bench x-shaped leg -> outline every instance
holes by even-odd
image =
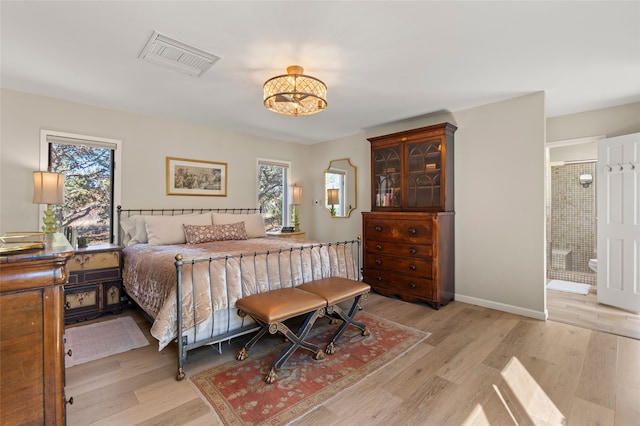
[[[359,309],[359,303],[363,295],[356,296],[352,305],[347,314],[338,304],[329,306],[327,308],[327,313],[330,315],[337,315],[343,322],[331,337],[330,342],[325,350],[327,354],[333,354],[336,349],[336,344],[349,325],[353,325],[362,331],[362,335],[367,336],[371,334],[365,324],[354,320],[354,318]]]
[[[277,372],[298,348],[303,348],[311,351],[314,355],[314,359],[319,360],[324,358],[324,353],[318,346],[307,341],[305,339],[311,330],[317,318],[322,317],[325,312],[325,308],[321,308],[308,313],[303,323],[300,327],[297,334],[295,333],[281,321],[271,324],[266,323],[257,318],[253,318],[262,327],[255,336],[246,343],[236,356],[237,360],[245,360],[248,356],[248,352],[268,330],[270,334],[281,333],[289,342],[287,346],[278,356],[273,362],[270,370],[265,377],[265,382],[269,384],[274,383],[278,377]]]

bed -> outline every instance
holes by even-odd
[[[174,341],[178,343],[178,366],[177,381],[184,378],[184,363],[190,350],[207,345],[215,345],[221,351],[221,343],[257,330],[258,326],[250,318],[239,316],[235,308],[235,301],[245,296],[278,288],[291,287],[316,279],[335,276],[360,280],[360,239],[333,242],[301,241],[267,236],[259,209],[248,208],[228,209],[123,209],[119,206],[117,210],[118,220],[118,243],[124,247],[122,265],[123,285],[126,295],[142,309],[152,321],[151,333],[158,341],[159,351]]]

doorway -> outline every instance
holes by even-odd
[[[597,142],[605,137],[594,137],[546,143],[546,195],[547,283],[556,280],[589,285],[587,295],[547,289],[547,308],[549,320],[624,336],[640,339],[640,316],[632,313],[597,303],[597,273],[589,266],[590,260],[597,258],[597,233],[596,184]],[[587,184],[588,178],[587,174],[591,176],[591,182]]]

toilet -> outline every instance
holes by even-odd
[[[590,259],[588,263],[589,268],[595,272],[597,272],[597,259]]]

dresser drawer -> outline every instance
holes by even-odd
[[[70,272],[77,271],[116,268],[120,267],[120,250],[110,250],[112,251],[107,251],[87,253],[76,253],[68,263],[68,268]]]
[[[364,266],[366,267],[385,270],[398,274],[404,274],[419,277],[424,277],[433,278],[433,264],[430,260],[415,258],[405,258],[368,253],[365,255]]]
[[[365,219],[364,226],[364,232],[367,239],[382,241],[396,241],[408,243],[432,243],[433,221],[428,219],[419,221],[407,220],[373,219],[369,220]]]
[[[392,295],[405,296],[409,300],[414,298],[433,300],[434,284],[432,279],[408,276],[397,274],[393,272],[389,273],[381,270],[365,267],[363,271],[363,281],[371,285],[377,291],[384,295],[390,296]]]
[[[373,240],[367,239],[365,242],[365,249],[370,255],[383,254],[388,255],[388,254],[406,257],[426,258],[429,259],[433,258],[433,245],[400,243],[381,240]]]
[[[101,292],[102,288],[100,283],[80,286],[72,288],[66,288],[64,295],[64,304],[66,311],[66,315],[72,315],[78,312],[89,311],[98,311],[102,306],[102,296]]]
[[[68,284],[72,284],[85,283],[95,281],[116,280],[121,278],[121,272],[120,268],[113,268],[109,269],[83,270],[69,271]]]
[[[108,312],[117,313],[121,312],[120,295],[121,297],[121,280],[105,282],[97,282],[85,285],[65,286],[64,298],[65,316],[65,324],[70,324],[79,321],[96,318],[101,315]]]

